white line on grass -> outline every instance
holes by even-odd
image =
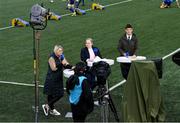
[[[111,4],[106,5],[103,7],[108,7],[121,4],[133,1],[134,0],[126,0],[124,1],[123,1]],[[7,29],[13,28],[15,26],[10,26],[6,27],[0,28],[0,31]],[[72,13],[68,13],[68,14],[61,15],[61,17],[63,17],[72,15]],[[91,11],[93,9],[87,9],[84,11],[88,12],[86,11]]]
[[[126,0],[124,1],[123,1],[111,4],[105,5],[105,7],[108,7],[120,4],[130,2],[134,0]]]
[[[120,86],[124,84],[125,82],[126,84],[126,80],[122,80],[122,81],[115,85],[110,88],[109,91],[111,91]],[[163,57],[162,59],[164,60],[171,56],[179,51],[180,51],[180,48],[178,48],[178,49]]]
[[[180,48],[178,48],[178,49],[171,53],[167,55],[162,58],[164,60],[167,58],[180,51]]]
[[[127,81],[125,79],[123,80],[117,84],[113,86],[110,88],[109,87],[109,92],[113,90],[119,86],[125,83]]]
[[[3,30],[15,27],[13,26],[10,26],[6,27],[0,28],[0,31]]]
[[[15,82],[1,81],[0,82],[0,83],[5,84],[17,85],[24,86],[29,86],[33,87],[36,85],[32,84],[30,84]],[[122,80],[122,81],[118,83],[110,88],[109,87],[109,91],[111,91],[120,86],[124,84],[125,82],[126,84],[126,80]],[[178,49],[163,57],[162,59],[164,60],[171,56],[179,51],[180,51],[180,48],[178,48]],[[45,87],[43,85],[39,85],[39,87]],[[65,88],[64,87],[64,89],[65,89]]]
[[[18,85],[23,86],[27,86],[34,87],[36,85],[34,84],[29,84],[16,82],[12,82],[4,81],[0,81],[0,83],[5,84]],[[39,85],[39,87],[45,87],[43,85]]]

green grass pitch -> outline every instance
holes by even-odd
[[[131,23],[139,40],[139,47],[138,54],[151,58],[162,57],[166,55],[180,47],[180,35],[179,30],[180,10],[173,5],[171,9],[159,9],[159,7],[161,0],[133,0],[129,2],[108,7],[103,11],[90,11],[84,16],[78,16],[74,17],[68,16],[64,17],[59,21],[48,21],[48,25],[46,29],[42,31],[40,45],[40,84],[44,84],[45,75],[47,71],[47,61],[49,53],[51,52],[55,44],[62,44],[64,48],[64,52],[67,59],[71,64],[74,64],[80,60],[80,50],[84,45],[84,40],[89,37],[93,38],[95,46],[99,47],[104,58],[116,59],[118,56],[117,46],[118,40],[124,32],[124,27],[127,23]],[[1,56],[0,61],[0,81],[12,81],[26,83],[32,83],[33,79],[33,65],[32,58],[33,60],[32,48],[32,29],[28,27],[26,28],[13,28],[0,31],[0,52]],[[14,85],[0,84],[0,121],[4,122],[7,121],[19,121],[23,122],[30,121],[30,122],[34,121],[34,113],[31,106],[34,105],[34,87],[18,86]],[[163,77],[160,81],[162,95],[164,99],[167,116],[165,121],[180,121],[180,71],[179,66],[175,65],[170,58],[164,61]],[[7,26],[9,26],[11,19],[18,17],[28,21],[30,9],[33,4],[43,2],[46,8],[50,8],[54,13],[62,15],[70,12],[64,8],[66,3],[60,0],[54,0],[56,3],[51,3],[47,0],[0,0],[0,28]],[[41,106],[39,112],[39,121],[44,122],[49,122],[72,121],[72,119],[63,118],[67,112],[71,110],[66,95],[56,104],[57,108],[62,114],[60,117],[52,117],[54,116],[45,117],[41,108]],[[109,85],[112,86],[123,80],[120,71],[119,65],[116,61],[112,68],[112,73],[109,78]],[[123,87],[119,87],[114,90],[111,93],[113,100],[118,111],[119,117],[121,114],[121,100],[123,93]],[[95,107],[95,110],[88,116],[87,121],[101,121],[100,116],[100,111],[98,107]],[[106,5],[122,1],[124,0],[98,0],[102,5]],[[40,105],[44,103],[45,97],[42,92],[42,88],[40,88]],[[92,0],[85,0],[86,6],[80,8],[88,9]],[[110,121],[115,121],[111,112],[110,114]]]

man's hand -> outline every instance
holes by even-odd
[[[133,55],[132,58],[136,58],[136,55]]]
[[[136,55],[134,55],[129,58],[132,60],[136,60]]]

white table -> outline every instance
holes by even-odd
[[[87,66],[92,67],[93,65],[93,63],[101,61],[103,61],[109,64],[109,65],[113,65],[114,64],[114,60],[110,59],[108,59],[104,58],[102,59],[98,57],[96,58],[95,59],[92,63],[92,61],[87,62]],[[64,77],[68,78],[72,75],[74,75],[74,70],[70,69],[66,69],[62,71],[64,72],[63,73]]]
[[[64,77],[68,78],[72,75],[74,75],[74,70],[70,69],[65,69],[63,72]]]
[[[122,63],[131,63],[132,61],[141,60],[146,60],[146,57],[142,56],[138,56],[134,57],[130,56],[129,57],[121,56],[122,57],[117,57],[117,62]]]
[[[110,65],[114,65],[114,60],[112,59],[107,59],[105,58],[101,59],[100,57],[96,56],[96,58],[92,61],[87,61],[87,66],[92,67],[94,62],[95,63],[96,63],[100,61],[103,61],[109,64]]]

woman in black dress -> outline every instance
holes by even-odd
[[[45,82],[44,87],[44,94],[48,95],[47,96],[47,104],[43,104],[42,107],[45,115],[47,116],[49,112],[52,115],[61,115],[54,107],[55,102],[57,102],[62,96],[63,98],[64,93],[63,78],[63,68],[70,68],[73,66],[69,65],[69,64],[65,58],[64,54],[63,53],[63,47],[59,45],[57,45],[54,47],[54,51],[50,56],[48,62],[48,71],[47,73]]]

